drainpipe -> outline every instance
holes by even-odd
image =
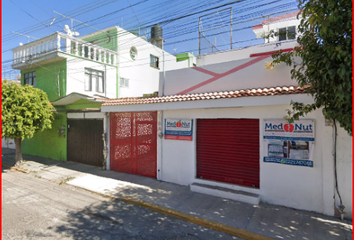
[[[158,171],[159,175],[159,179],[158,180],[162,181],[163,179],[163,170],[162,172],[163,166],[163,150],[164,132],[164,125],[163,118],[164,120],[163,114],[163,110],[161,110],[160,113],[160,128],[161,126],[159,133],[158,131],[158,136],[160,139],[160,165]]]
[[[108,65],[104,64],[105,69],[104,78],[104,87],[105,97],[107,97],[107,66]]]
[[[65,73],[64,69],[60,69],[59,71],[58,69],[57,76],[57,82],[58,94],[58,98],[60,98],[62,94],[61,95],[60,86],[60,74],[63,70]]]
[[[343,204],[341,196],[339,190],[338,184],[337,167],[337,154],[336,150],[337,146],[337,128],[336,121],[337,120],[333,119],[334,141],[334,151],[333,155],[334,161],[334,166],[335,184],[335,188],[339,198],[340,203],[338,207],[339,213],[340,211],[341,219],[342,221],[344,218],[344,211],[345,207]]]
[[[119,98],[119,51],[120,53],[119,45],[119,41],[118,37],[119,33],[119,29],[117,28],[117,46],[116,63],[116,98]]]
[[[163,151],[164,133],[164,112],[165,111],[161,110],[161,117],[160,121],[161,127],[161,131],[159,134],[159,136],[161,140],[161,147],[160,152],[161,150],[160,157],[161,155],[160,172],[160,180],[163,180]],[[164,96],[165,82],[165,58],[164,49],[163,52],[163,68],[162,85],[162,91],[161,95]]]

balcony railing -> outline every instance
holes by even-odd
[[[26,61],[40,57],[52,52],[61,52],[95,61],[107,64],[116,65],[116,60],[117,52],[104,48],[82,40],[77,38],[71,37],[63,33],[57,32],[56,33],[46,37],[13,49],[13,63],[16,64],[25,63]]]

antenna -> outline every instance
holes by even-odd
[[[58,15],[71,20],[71,32],[73,29],[72,30],[73,26],[73,21],[77,22],[81,24],[91,28],[97,31],[107,34],[108,37],[109,35],[108,33],[96,28],[89,25],[83,22],[79,21],[75,19],[64,15],[57,12],[53,10],[54,13],[58,14]],[[80,34],[78,32],[73,32],[73,36],[75,36],[75,34],[74,33]]]
[[[56,19],[56,17],[54,17],[52,21],[48,26],[48,27],[52,25]]]
[[[36,39],[40,39],[38,38],[27,35],[12,31],[13,34],[15,34],[27,37],[28,39],[28,44],[30,40],[30,38]]]

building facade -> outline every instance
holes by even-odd
[[[188,61],[178,61],[176,57],[168,53],[161,48],[152,44],[145,39],[119,27],[115,26],[79,38],[73,37],[69,30],[67,34],[57,32],[51,35],[13,49],[14,60],[12,67],[21,71],[21,84],[30,84],[45,91],[56,110],[52,129],[37,134],[31,139],[23,140],[22,148],[24,153],[63,161],[70,160],[100,166],[104,165],[105,133],[104,114],[100,112],[100,106],[106,99],[122,97],[137,97],[146,94],[152,94],[158,90],[159,75],[162,70],[188,67]],[[91,149],[97,141],[99,146],[95,151],[96,158],[100,157],[99,161],[87,161],[86,149]],[[95,128],[100,133],[90,134],[90,128],[79,128],[86,125]],[[91,147],[87,147],[89,143]]]
[[[271,66],[272,54],[277,51],[291,51],[297,44],[296,40],[288,39],[242,49],[198,56],[194,67],[168,71],[160,75],[160,88],[158,97],[113,99],[105,102],[102,107],[102,112],[109,114],[109,151],[108,166],[111,170],[151,177],[164,181],[190,186],[191,190],[258,205],[259,201],[305,210],[313,211],[332,216],[342,214],[351,219],[352,213],[352,138],[347,132],[324,117],[320,109],[293,123],[284,120],[291,102],[314,103],[313,99],[307,92],[308,86],[299,86],[290,76],[291,68],[283,64]],[[292,26],[293,20],[291,15],[288,23]],[[281,27],[287,26],[283,17]],[[341,204],[345,206],[344,213],[341,209]],[[337,192],[335,186],[336,181],[339,187]],[[336,154],[336,167],[333,155]],[[336,140],[337,147],[333,148]]]

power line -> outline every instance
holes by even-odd
[[[180,34],[180,31],[175,29],[177,28],[175,27],[170,28],[174,31],[167,32],[168,36],[168,39],[177,37],[178,36],[185,35],[191,33],[191,31],[188,31],[189,29],[185,28],[187,31],[185,31],[184,34]],[[166,44],[168,46],[170,44],[175,44],[181,42],[179,41],[173,41],[175,42],[170,42]],[[165,25],[166,25],[173,22],[174,21],[168,20],[167,21]],[[188,39],[184,39],[184,41],[192,41],[193,39],[194,38],[190,38]],[[11,62],[11,60],[10,60],[2,63]],[[246,20],[243,22],[247,22],[252,20]],[[186,26],[192,24],[190,23],[187,24],[183,24],[186,25]],[[183,18],[175,18],[179,20]],[[183,27],[181,24],[179,27]],[[97,40],[102,40],[103,42],[103,39],[99,39]],[[275,2],[279,2],[277,1],[272,1]],[[122,37],[120,36],[118,35],[118,37]],[[208,10],[203,10],[206,11]],[[185,52],[187,51],[182,51]],[[256,5],[255,7],[257,7]],[[242,11],[241,9],[240,11]],[[260,18],[259,16],[258,18]],[[175,21],[177,21],[176,19]],[[244,29],[246,29],[245,27]]]

